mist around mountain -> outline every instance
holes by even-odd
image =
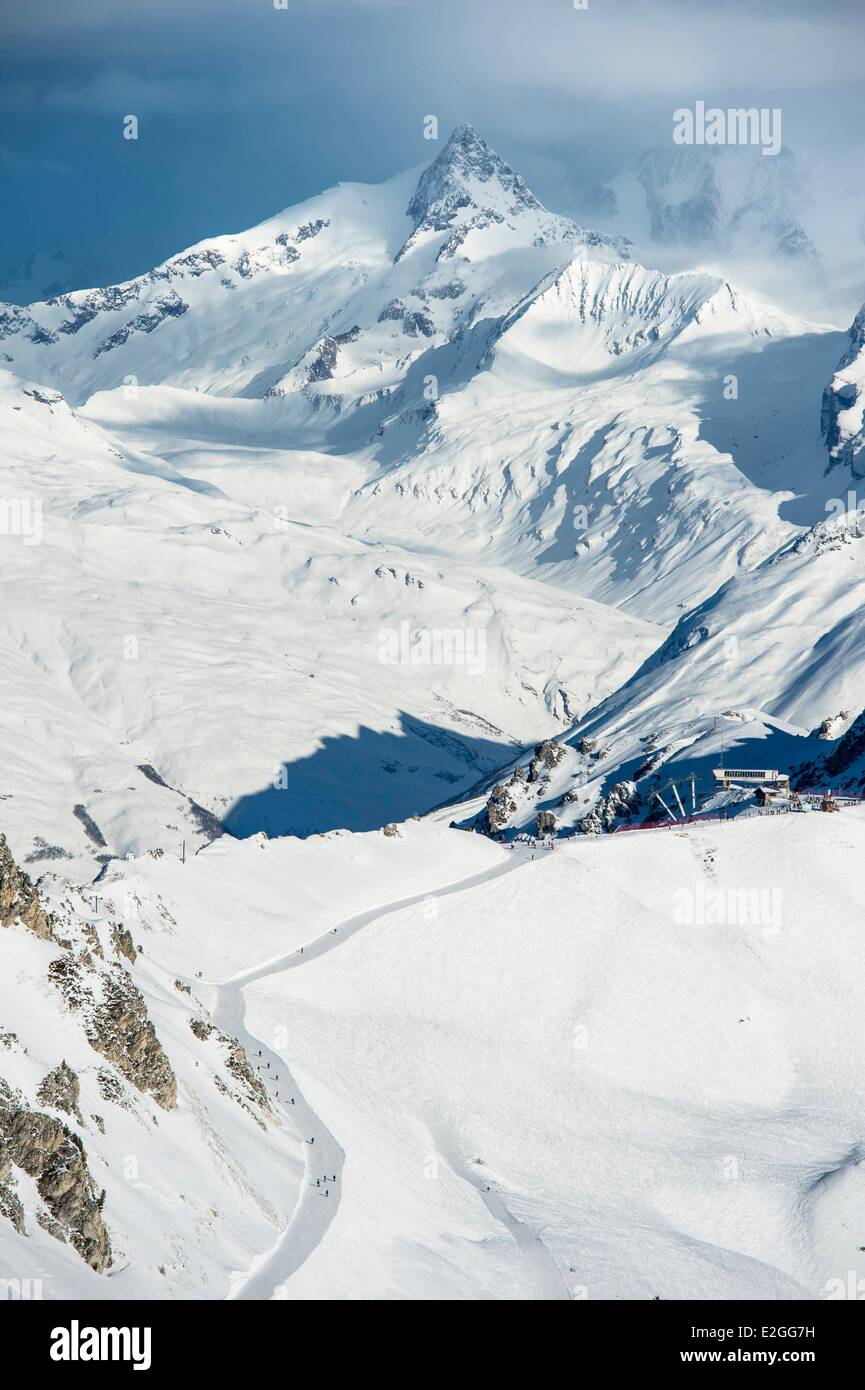
[[[122,285],[58,290],[0,304],[0,653],[4,675],[0,812],[0,1251],[17,1278],[43,1281],[47,1298],[815,1299],[860,1267],[861,1138],[860,875],[864,783],[865,529],[861,514],[863,314],[850,326],[801,318],[713,269],[659,267],[614,221],[620,196],[598,193],[602,230],[549,210],[473,127],[461,124],[428,165],[373,186],[345,182],[242,233],[211,236]],[[795,169],[779,159],[769,193],[733,183],[727,158],[701,172],[647,155],[635,172],[658,244],[719,246],[733,232],[812,268],[819,250],[796,219]],[[850,798],[836,814],[759,816],[753,792],[717,788],[716,766],[773,768]],[[657,829],[670,782],[712,819]]]

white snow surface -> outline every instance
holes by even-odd
[[[46,1298],[814,1298],[861,1268],[862,1132],[862,808],[557,841],[554,851],[465,833],[490,792],[544,738],[563,745],[560,764],[518,793],[511,833],[549,808],[567,833],[619,782],[633,782],[647,810],[651,783],[694,771],[704,791],[720,756],[785,768],[824,760],[865,704],[865,530],[851,498],[861,460],[861,314],[849,334],[772,309],[713,272],[653,270],[624,238],[594,232],[548,210],[470,127],[460,127],[432,164],[374,187],[345,183],[246,232],[210,238],[130,283],[0,308],[0,735],[0,830],[50,903],[106,941],[109,906],[142,949],[131,971],[178,1078],[178,1107],[167,1114],[129,1087],[122,1106],[100,1094],[98,1057],[46,978],[55,947],[12,925],[0,943],[0,1073],[33,1104],[42,1078],[64,1058],[82,1080],[81,1138],[104,1201],[116,1262],[102,1277],[38,1225],[39,1195],[19,1174],[27,1237],[0,1216],[0,1277],[43,1279]],[[263,1128],[233,1094],[219,1043],[193,1034],[192,1018],[209,1019],[243,1044],[272,1096]]]
[[[851,809],[833,817],[789,817],[560,844],[554,851],[500,848],[481,837],[410,821],[397,837],[337,834],[305,841],[221,840],[184,865],[167,855],[117,865],[101,887],[145,949],[135,969],[180,1080],[179,1107],[153,1126],[140,1099],[131,1115],[96,1099],[107,1134],[87,1124],[81,1134],[106,1196],[105,1217],[125,1258],[105,1279],[36,1227],[25,1242],[0,1226],[0,1252],[20,1278],[42,1278],[46,1297],[423,1298],[815,1298],[862,1265],[855,1207],[861,1205],[862,1017],[857,987],[863,967],[861,862],[865,814]],[[85,1095],[97,1060],[51,1008],[38,984],[45,946],[16,927],[0,938],[16,964],[14,980],[4,971],[3,1014],[30,1055],[3,1054],[17,1084],[33,1087],[60,1051],[79,1070]],[[189,1011],[214,1006],[264,1068],[276,1115],[264,1133],[215,1089],[186,1025]],[[725,920],[726,902],[756,892],[754,915]],[[175,974],[191,983],[196,1004],[168,985]],[[128,1154],[139,1158],[135,1181],[123,1176]]]

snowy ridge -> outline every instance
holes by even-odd
[[[863,306],[850,328],[847,346],[832,380],[823,394],[822,429],[832,464],[850,468],[853,478],[861,476],[860,460],[865,441],[865,306]]]
[[[48,1203],[37,1154],[0,1152],[0,1255],[54,1298],[815,1298],[863,1263],[849,1211],[861,1203],[862,1009],[848,989],[861,963],[863,811],[758,820],[737,794],[716,791],[711,769],[729,757],[860,790],[865,776],[865,535],[858,509],[839,514],[841,465],[857,473],[861,323],[850,336],[780,313],[711,273],[666,274],[637,262],[626,239],[590,231],[548,210],[471,127],[460,126],[430,165],[374,186],[342,184],[245,232],[209,238],[127,283],[0,309],[0,658],[5,676],[0,824],[15,860],[0,854],[0,1139],[36,1128],[87,1155],[76,1167],[80,1211]],[[655,793],[694,778],[694,802],[731,818],[632,837],[604,832],[663,818]],[[718,1159],[730,1151],[741,1165],[734,1184]]]

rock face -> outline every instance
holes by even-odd
[[[0,1079],[0,1210],[10,1218],[19,1232],[24,1230],[23,1208],[13,1189],[15,1166],[34,1180],[45,1209],[39,1223],[59,1240],[68,1241],[87,1264],[101,1274],[109,1267],[112,1259],[110,1239],[102,1217],[103,1193],[98,1193],[89,1171],[83,1146],[77,1135],[58,1119],[26,1107],[4,1082]]]
[[[113,948],[117,954],[123,956],[133,965],[137,959],[137,953],[134,946],[131,935],[128,929],[116,923],[111,926],[111,940]]]
[[[64,1060],[43,1079],[37,1094],[37,1098],[41,1104],[64,1112],[74,1117],[79,1124],[83,1123],[79,1108],[80,1088],[78,1077]]]
[[[19,921],[29,930],[42,939],[54,940],[53,920],[42,908],[37,891],[28,875],[17,867],[4,836],[0,833],[0,928],[9,928]]]
[[[552,812],[546,811],[538,811],[536,819],[536,823],[537,833],[539,837],[555,834],[557,829],[557,821],[556,817]]]
[[[865,761],[865,711],[863,711],[853,723],[841,739],[836,747],[826,760],[825,769],[831,778],[853,773],[854,765]],[[861,769],[859,779],[860,785],[865,785],[865,769]]]
[[[732,244],[746,242],[773,256],[808,262],[817,260],[817,251],[796,216],[803,198],[798,162],[791,152],[783,149],[777,158],[765,159],[756,151],[737,146],[676,147],[672,145],[645,151],[636,161],[632,172],[643,192],[653,240],[664,245],[695,245],[727,249]]]
[[[579,832],[586,834],[598,834],[614,830],[617,820],[632,818],[641,807],[641,798],[634,782],[624,780],[614,785],[605,797],[601,799],[589,814],[578,823]]]
[[[820,725],[816,732],[816,737],[821,740],[834,740],[839,737],[852,717],[852,710],[842,710],[837,715],[828,717],[822,720]]]
[[[144,999],[124,968],[117,965],[98,970],[84,957],[67,952],[49,965],[49,978],[59,987],[71,1009],[85,1013],[85,1032],[91,1046],[110,1061],[123,1076],[142,1093],[149,1095],[165,1110],[174,1109],[177,1097],[176,1078],[148,1015]]]
[[[792,781],[794,788],[802,789],[831,783],[834,787],[857,793],[865,792],[865,710],[852,723],[830,752],[821,759],[801,764],[795,769]]]
[[[479,818],[479,828],[485,833],[491,835],[499,834],[507,825],[511,816],[518,810],[518,804],[512,793],[513,782],[509,784],[498,784],[492,789],[486,805]]]
[[[406,210],[413,229],[407,241],[397,254],[396,261],[400,260],[419,237],[428,234],[451,233],[438,252],[438,260],[447,260],[457,252],[471,232],[496,224],[513,225],[529,215],[536,221],[537,244],[544,245],[564,241],[605,247],[617,256],[628,258],[632,244],[624,237],[609,237],[582,227],[568,219],[548,212],[517,173],[502,159],[470,125],[464,124],[455,129],[441,152],[421,176]]]
[[[553,740],[544,740],[535,747],[534,755],[529,765],[528,780],[531,783],[538,781],[545,771],[549,771],[555,768],[561,760],[565,751],[561,744]]]
[[[861,477],[865,452],[865,305],[857,315],[849,331],[847,347],[839,363],[834,376],[822,395],[821,426],[824,440],[829,452],[831,464],[849,467],[853,477]]]
[[[190,1029],[200,1041],[207,1042],[213,1038],[222,1046],[226,1054],[225,1061],[226,1069],[240,1085],[240,1093],[233,1096],[253,1117],[260,1126],[265,1127],[259,1111],[270,1112],[271,1108],[269,1098],[264,1084],[256,1074],[241,1043],[236,1039],[226,1034],[204,1019],[194,1017],[190,1022]]]

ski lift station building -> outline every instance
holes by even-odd
[[[757,769],[715,768],[713,772],[714,779],[724,787],[736,785],[773,787],[779,791],[789,790],[789,775],[781,772],[776,769]]]

